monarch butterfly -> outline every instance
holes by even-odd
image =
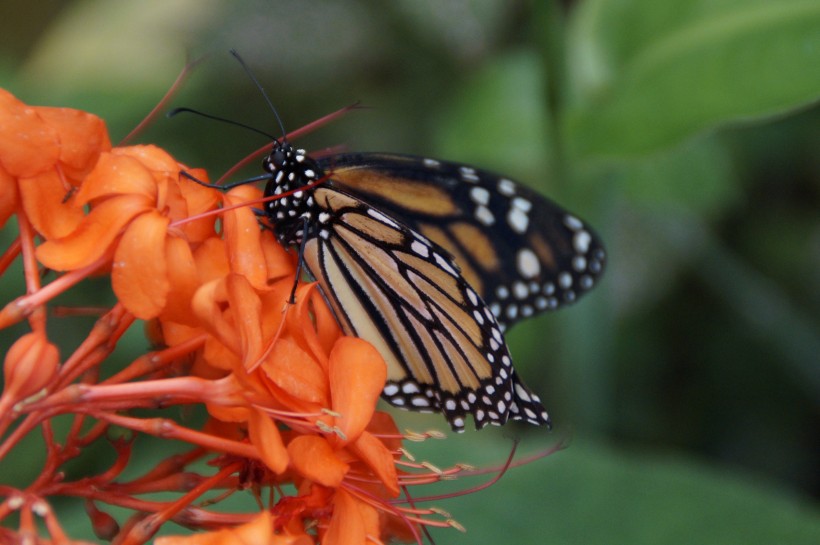
[[[517,377],[502,331],[524,318],[571,303],[595,285],[604,268],[605,254],[600,240],[584,222],[533,191],[508,179],[467,165],[402,155],[367,153],[338,154],[315,160],[283,138],[273,140],[271,151],[262,162],[265,174],[227,186],[266,180],[265,197],[289,194],[267,202],[264,212],[282,245],[299,247],[299,262],[316,281],[345,333],[365,339],[378,349],[388,366],[388,379],[381,397],[394,406],[417,411],[443,413],[454,431],[463,431],[469,414],[478,430],[489,424],[502,425],[511,419],[549,426],[551,422],[539,398]],[[264,95],[281,125],[281,120],[252,73],[232,51]]]
[[[442,412],[454,430],[463,431],[467,414],[472,414],[477,429],[489,424],[503,424],[509,419],[549,425],[549,418],[539,399],[516,376],[502,331],[521,319],[571,302],[594,286],[606,258],[600,240],[581,220],[529,189],[497,175],[460,164],[400,155],[364,153],[337,155],[315,160],[283,140],[275,142],[263,165],[270,177],[264,195],[269,196],[297,190],[290,196],[268,202],[265,211],[280,242],[287,246],[300,246],[302,263],[316,280],[345,333],[366,339],[378,349],[388,365],[388,381],[382,394],[388,403],[410,410]],[[322,184],[303,190],[298,189],[325,178]]]

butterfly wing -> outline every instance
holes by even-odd
[[[525,420],[535,424],[549,424],[549,419],[539,399],[517,378],[499,325],[490,309],[466,281],[448,253],[440,246],[391,216],[332,186],[321,186],[312,195],[320,212],[304,245],[304,264],[319,283],[345,333],[366,339],[379,350],[388,365],[388,381],[384,391],[384,398],[393,405],[418,411],[442,412],[455,430],[463,431],[466,416],[472,413],[477,429],[491,424],[504,424],[508,419]]]
[[[571,303],[595,285],[604,267],[605,253],[599,238],[586,224],[551,201],[524,186],[489,172],[454,163],[401,155],[364,153],[332,156],[319,161],[323,168],[332,173],[333,184],[352,193],[373,207],[384,212],[443,247],[455,259],[468,283],[491,309],[503,329],[524,318]]]

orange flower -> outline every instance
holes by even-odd
[[[208,533],[181,537],[160,537],[155,540],[156,545],[293,545],[313,545],[314,541],[305,534],[292,536],[274,534],[273,527],[273,518],[269,513],[263,512],[247,523],[235,528],[223,529]]]
[[[31,320],[34,332],[20,337],[5,357],[5,389],[0,400],[0,438],[21,410],[31,430],[65,411],[77,415],[73,430],[85,429],[86,419],[96,419],[98,437],[111,425],[192,444],[192,453],[162,462],[137,480],[113,483],[129,460],[130,444],[114,442],[118,461],[96,480],[91,477],[71,483],[55,476],[65,453],[88,447],[88,437],[72,431],[62,449],[48,448],[54,475],[42,477],[16,505],[38,506],[20,511],[27,532],[32,514],[45,512],[35,494],[65,495],[130,507],[150,515],[121,531],[113,518],[94,507],[90,510],[118,543],[144,543],[162,523],[174,518],[195,527],[218,529],[200,536],[159,538],[158,544],[235,543],[362,545],[397,538],[419,541],[418,525],[451,526],[455,523],[429,520],[436,512],[414,508],[405,488],[411,484],[432,482],[463,469],[437,470],[403,459],[402,437],[390,415],[375,410],[386,380],[386,365],[378,351],[362,339],[344,337],[316,285],[299,281],[292,304],[296,258],[276,241],[271,229],[262,229],[247,202],[260,198],[260,189],[242,185],[225,194],[192,181],[181,172],[205,181],[206,172],[185,167],[163,150],[151,145],[111,148],[104,124],[94,116],[73,110],[29,107],[0,89],[0,223],[18,213],[28,293],[5,308],[6,322],[40,312],[40,321]],[[118,303],[61,366],[56,347],[47,340],[43,309],[53,298],[90,274],[109,274]],[[115,373],[101,372],[107,355],[136,317],[148,320],[151,341],[160,348]],[[227,515],[193,505],[206,492],[238,489],[251,489],[262,506],[264,486],[271,487],[270,502],[260,515]],[[189,429],[168,418],[146,418],[130,414],[129,409],[201,403],[211,417],[203,429]],[[187,465],[206,455],[217,474],[202,477]],[[65,272],[61,277],[40,288],[39,267]],[[175,499],[166,502],[141,499],[146,490],[176,493]],[[19,438],[17,432],[0,445],[0,459]],[[61,539],[54,517],[46,519],[55,541]],[[222,232],[216,231],[216,213],[221,217]]]
[[[111,148],[106,128],[102,120],[86,112],[65,108],[29,107],[0,88],[0,180],[3,184],[3,197],[0,203],[0,227],[4,224],[13,210],[22,206],[37,231],[47,238],[63,236],[75,228],[82,217],[82,211],[65,202],[65,198],[92,168],[100,153]],[[21,202],[16,202],[18,190]]]

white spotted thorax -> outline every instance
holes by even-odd
[[[290,191],[298,189],[319,180],[324,174],[313,159],[307,156],[304,149],[294,149],[289,143],[275,141],[272,150],[264,160],[263,166],[272,176],[265,190],[265,196],[281,195]],[[316,217],[315,203],[310,190],[298,191],[266,203],[266,214],[274,224],[274,230],[283,245],[298,245],[305,234],[302,229],[304,225],[311,226]]]
[[[382,397],[396,407],[444,414],[454,430],[462,431],[470,414],[477,428],[519,419],[537,425],[550,425],[540,399],[521,382],[514,368],[502,333],[519,320],[569,304],[594,286],[604,267],[605,254],[599,239],[585,223],[537,193],[506,178],[464,165],[437,160],[389,154],[342,154],[315,160],[286,142],[276,142],[263,165],[270,175],[264,196],[285,195],[267,203],[265,211],[280,242],[287,246],[303,244],[302,262],[318,283],[345,333],[365,338],[379,350],[388,365],[388,379]]]

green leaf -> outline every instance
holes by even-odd
[[[543,181],[543,173],[549,171],[547,114],[543,99],[543,78],[538,57],[528,52],[520,51],[498,57],[464,85],[462,90],[444,110],[446,114],[437,126],[442,127],[436,136],[436,148],[441,156],[470,163],[518,177],[536,180],[536,176]]]
[[[569,99],[565,130],[571,148],[581,155],[618,156],[650,152],[673,145],[694,134],[725,124],[780,114],[819,99],[820,90],[820,4],[814,0],[779,0],[775,2],[756,0],[679,0],[660,2],[652,0],[592,0],[582,3],[572,22],[568,37]]]
[[[808,545],[820,542],[820,520],[816,506],[768,483],[753,480],[751,476],[674,455],[636,451],[621,451],[579,439],[566,449],[524,466],[511,469],[491,488],[451,501],[434,501],[433,505],[443,508],[468,529],[465,536],[453,535],[451,530],[435,532],[435,539],[452,544],[541,543],[551,545],[600,544],[663,545],[768,545],[776,543]],[[505,459],[510,447],[496,435],[483,432],[468,435],[464,441],[449,436],[446,453],[468,463],[479,463],[486,467]],[[460,480],[453,484],[462,491],[471,484]],[[524,441],[520,450],[531,450],[533,443]],[[440,452],[444,450],[439,442],[429,446]],[[427,454],[438,463],[441,455]],[[527,434],[527,439],[536,439],[537,433]],[[410,448],[417,455],[419,446]]]

